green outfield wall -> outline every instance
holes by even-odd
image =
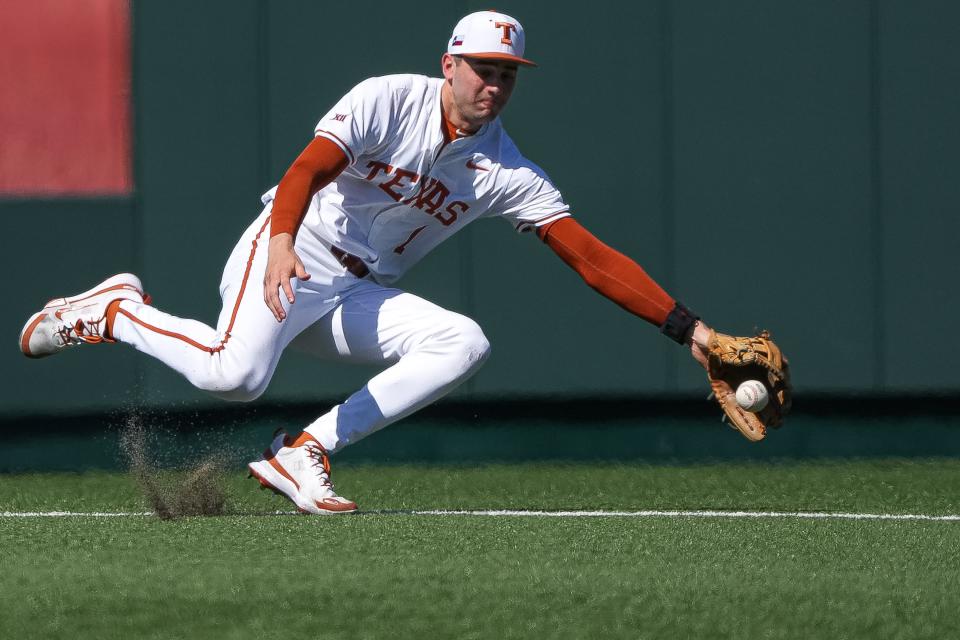
[[[955,259],[960,245],[960,4],[943,0],[900,1],[770,0],[597,2],[589,3],[516,1],[497,7],[520,18],[527,31],[527,53],[541,67],[524,71],[503,121],[522,150],[550,174],[583,224],[613,246],[636,258],[666,289],[719,328],[737,333],[770,327],[790,355],[799,393],[959,393],[960,348],[952,333],[960,307]],[[242,230],[260,212],[259,195],[276,183],[312,134],[314,125],[339,96],[364,77],[400,72],[436,74],[450,29],[462,14],[489,6],[480,2],[346,3],[294,0],[134,1],[133,6],[134,193],[128,198],[0,201],[10,234],[4,242],[3,325],[7,347],[0,355],[3,415],[101,410],[136,405],[187,407],[215,403],[158,364],[123,346],[89,348],[43,361],[26,361],[13,344],[25,318],[49,297],[80,291],[112,272],[135,270],[163,310],[213,323],[219,308],[218,287],[223,263]],[[478,319],[493,343],[492,357],[480,374],[456,394],[460,398],[617,394],[702,393],[702,375],[681,349],[589,289],[539,241],[498,221],[482,221],[458,234],[414,270],[400,286]],[[293,352],[285,356],[265,399],[272,402],[336,399],[364,382],[370,369],[322,363]]]

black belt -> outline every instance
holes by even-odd
[[[347,271],[358,278],[364,278],[369,274],[369,270],[361,258],[346,252],[338,247],[331,245],[329,248],[330,252]]]

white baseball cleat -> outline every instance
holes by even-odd
[[[339,496],[334,491],[330,476],[329,456],[324,448],[309,434],[305,432],[295,439],[280,430],[276,435],[270,447],[265,450],[261,459],[247,464],[250,475],[258,480],[262,486],[290,499],[301,512],[315,514],[332,514],[353,513],[357,511],[357,504]]]
[[[55,354],[68,347],[84,343],[93,344],[116,341],[107,332],[106,314],[108,305],[115,300],[130,300],[142,303],[150,303],[150,298],[144,294],[141,282],[137,276],[126,272],[111,277],[86,292],[73,296],[50,300],[43,308],[28,319],[20,334],[20,348],[23,354],[31,358],[41,358]]]

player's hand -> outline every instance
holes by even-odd
[[[706,369],[708,368],[708,362],[707,355],[709,351],[709,340],[711,329],[700,320],[697,320],[691,335],[690,345],[692,357]]]
[[[289,303],[293,304],[296,298],[290,283],[291,278],[295,277],[301,280],[307,280],[311,277],[306,271],[304,266],[294,249],[293,236],[288,233],[280,233],[270,239],[267,264],[264,279],[264,301],[279,323],[287,316],[279,296],[280,289],[282,289]]]

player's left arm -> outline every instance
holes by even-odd
[[[672,297],[633,260],[602,242],[570,216],[537,228],[537,234],[561,259],[578,273],[590,287],[628,311],[659,327],[664,334],[681,344],[690,344],[692,356],[705,368],[710,328],[688,309]]]
[[[788,363],[782,352],[765,331],[754,337],[737,337],[715,333],[684,306],[673,299],[634,261],[601,242],[569,216],[538,227],[537,234],[565,262],[580,274],[591,287],[629,311],[660,327],[662,332],[681,344],[688,344],[695,359],[706,369],[713,396],[732,425],[751,441],[763,440],[767,433],[767,427],[779,427],[792,405],[792,391]],[[756,411],[742,407],[738,402],[735,390],[746,380],[759,381],[770,392],[768,404]]]

